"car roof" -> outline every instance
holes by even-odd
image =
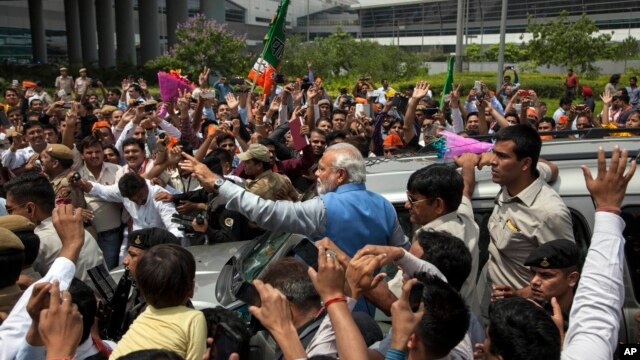
[[[583,179],[583,173],[580,166],[585,165],[590,167],[594,176],[597,171],[597,151],[600,146],[604,149],[608,158],[615,145],[623,149],[628,149],[631,157],[637,156],[640,145],[640,137],[616,137],[616,138],[573,140],[561,139],[544,142],[541,151],[541,157],[554,162],[559,168],[560,174],[558,180],[551,185],[561,196],[568,196],[589,195]],[[393,203],[404,203],[406,199],[406,185],[409,177],[414,171],[432,164],[439,163],[455,166],[452,159],[440,159],[432,154],[413,154],[386,159],[382,158],[368,158],[366,163],[367,177],[366,185],[368,190],[379,193]],[[493,199],[499,191],[499,186],[491,181],[490,167],[486,167],[482,170],[476,170],[476,187],[474,192],[473,199]],[[640,176],[635,176],[628,189],[628,193],[640,193]]]

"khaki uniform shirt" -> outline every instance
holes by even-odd
[[[257,176],[254,180],[247,180],[245,184],[246,190],[259,196],[265,199],[274,201],[281,200],[298,201],[301,195],[296,191],[288,177],[274,172],[270,170],[268,170]]]
[[[419,231],[433,230],[438,231],[447,231],[464,242],[470,251],[472,260],[471,267],[471,272],[463,284],[460,292],[468,306],[477,314],[480,314],[480,303],[478,294],[476,290],[476,286],[483,288],[485,279],[481,278],[478,281],[478,285],[476,285],[479,263],[479,250],[478,246],[479,232],[479,228],[475,221],[471,202],[466,196],[462,196],[462,201],[457,210],[442,216],[424,225]]]
[[[493,284],[505,284],[515,289],[519,289],[528,286],[531,277],[529,269],[523,264],[531,252],[542,244],[557,239],[565,239],[574,241],[572,222],[569,210],[561,198],[546,182],[550,177],[550,169],[546,165],[537,167],[541,174],[532,184],[515,196],[510,197],[507,190],[504,186],[495,198],[496,205],[490,218],[488,224],[490,235],[488,271],[489,278]]]
[[[71,93],[72,94],[74,82],[73,78],[71,76],[61,77],[63,76],[58,76],[55,81],[55,86],[56,90],[63,89],[70,98]]]
[[[32,267],[44,277],[62,249],[62,243],[53,225],[51,216],[35,226],[34,233],[40,237],[40,245],[38,255]],[[90,286],[94,285],[87,273],[87,270],[99,265],[107,266],[104,261],[102,252],[97,243],[90,233],[84,230],[85,239],[77,261],[75,276]]]
[[[85,208],[86,204],[83,191],[80,189],[71,185],[67,178],[73,170],[71,169],[67,169],[50,181],[56,195],[55,199],[57,204],[62,203],[71,203],[76,208]]]
[[[82,77],[78,77],[77,79],[76,77],[74,88],[76,95],[81,95],[86,91],[84,90],[88,87],[90,80],[92,79],[87,77],[83,79]]]

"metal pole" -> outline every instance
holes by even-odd
[[[506,21],[508,4],[508,0],[502,0],[501,18],[500,25],[500,41],[499,46],[498,69],[498,74],[496,86],[496,91],[501,88],[503,78],[504,66],[505,37],[506,35]]]
[[[456,39],[456,45],[455,54],[456,52],[455,61],[455,68],[457,72],[462,72],[463,46],[463,22],[464,8],[465,0],[457,0],[457,16]]]
[[[309,14],[310,10],[309,4],[309,0],[307,0],[306,5],[307,5],[306,24],[306,41],[309,42],[310,40],[310,33],[309,24],[310,18]]]

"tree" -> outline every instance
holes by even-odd
[[[513,63],[522,61],[526,58],[523,50],[520,45],[512,43],[505,43],[505,61]],[[493,44],[486,49],[484,53],[484,58],[488,61],[498,61],[499,51],[499,44]]]
[[[299,75],[307,72],[307,63],[312,63],[314,74],[320,76],[324,79],[331,79],[339,77],[356,77],[360,75],[367,74],[378,81],[383,78],[394,79],[402,79],[426,70],[422,55],[404,51],[396,46],[384,45],[370,41],[358,41],[349,34],[337,29],[338,30],[327,37],[304,42],[302,37],[298,35],[288,36],[281,71],[284,75]]]
[[[219,24],[214,20],[207,19],[204,15],[198,14],[177,26],[176,33],[176,42],[169,52],[147,63],[145,67],[156,70],[181,69],[185,72],[192,74],[192,79],[197,79],[197,75],[205,65],[225,75],[234,74],[243,74],[249,70],[251,61],[255,61],[255,59],[248,60],[241,52],[246,46],[244,36],[239,36],[228,31],[225,24]]]
[[[472,43],[465,47],[465,57],[467,61],[472,62],[478,62],[482,60],[482,50],[480,45],[475,43]]]
[[[583,72],[594,70],[593,63],[606,53],[607,42],[611,40],[611,34],[606,33],[596,34],[599,30],[595,23],[584,13],[574,21],[568,20],[568,12],[564,11],[556,19],[546,23],[535,23],[533,17],[529,16],[526,32],[531,33],[532,38],[527,44],[528,57],[538,65],[557,65],[572,68],[579,68]]]
[[[613,55],[615,60],[624,60],[625,64],[624,67],[626,73],[627,67],[627,61],[635,56],[637,56],[640,51],[640,42],[633,37],[629,36],[620,43],[616,44],[614,48]]]

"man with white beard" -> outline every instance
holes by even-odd
[[[365,190],[366,173],[364,159],[358,150],[352,144],[340,143],[327,148],[319,162],[316,172],[319,196],[303,202],[280,201],[276,202],[263,199],[216,175],[203,164],[188,155],[182,154],[187,159],[179,164],[185,170],[191,171],[204,187],[217,192],[227,204],[226,209],[239,212],[264,229],[302,234],[316,240],[327,236],[348,255],[352,256],[367,244],[400,246],[408,248],[409,243],[403,232],[392,204],[378,194]]]

